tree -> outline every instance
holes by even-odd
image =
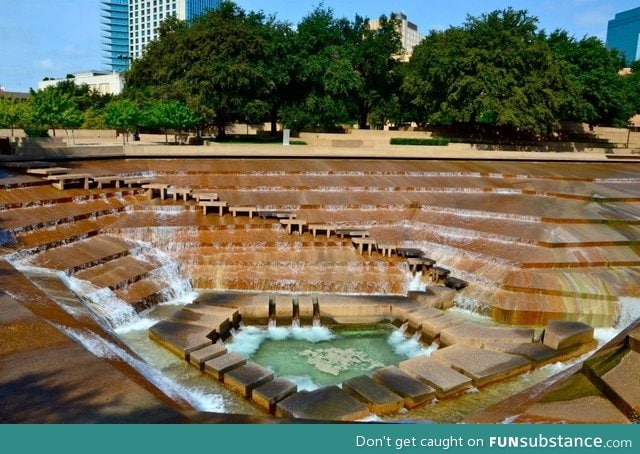
[[[84,114],[74,106],[66,110],[62,114],[61,125],[66,129],[70,129],[73,143],[75,144],[74,130],[82,126],[84,119]]]
[[[224,2],[220,7],[188,23],[173,19],[163,22],[160,28],[159,38],[148,46],[143,57],[133,62],[127,81],[132,90],[147,90],[154,99],[174,99],[183,101],[200,117],[210,121],[216,126],[218,137],[225,137],[225,126],[232,121],[246,118],[250,112],[254,116],[257,107],[262,106],[263,115],[268,112],[264,95],[272,89],[273,83],[268,76],[265,34],[263,30],[265,18],[261,13],[246,13],[232,2]],[[246,111],[249,105],[251,112]]]
[[[30,93],[32,117],[32,124],[42,125],[52,129],[54,137],[56,134],[56,130],[63,126],[64,120],[64,113],[69,110],[75,108],[73,100],[71,96],[65,93],[60,93],[54,85],[38,91],[31,89]]]
[[[17,128],[23,128],[28,124],[31,115],[30,110],[29,103],[22,101],[17,101],[4,97],[0,97],[0,128],[10,128],[12,137],[14,136],[14,130]]]
[[[410,62],[404,88],[412,96],[412,101],[424,117],[423,121],[444,124],[464,122],[474,126],[480,122],[496,127],[510,134],[548,134],[559,125],[558,119],[559,101],[558,94],[565,86],[560,67],[555,61],[547,44],[537,31],[537,19],[528,15],[525,11],[517,11],[510,8],[476,17],[468,17],[463,27],[453,27],[442,32],[434,31],[416,48]]]
[[[106,124],[110,127],[115,128],[123,133],[123,145],[125,145],[125,141],[127,134],[133,130],[139,124],[140,118],[140,112],[137,106],[132,101],[125,99],[111,101],[105,108],[104,114]]]
[[[591,125],[601,124],[619,126],[626,126],[630,117],[633,113],[633,108],[625,94],[625,82],[618,73],[624,66],[624,59],[618,51],[608,49],[597,37],[586,37],[578,41],[574,38],[569,36],[566,31],[558,30],[549,35],[547,40],[555,58],[562,66],[564,74],[568,81],[567,88],[562,96],[561,115],[564,120],[589,123]]]
[[[167,134],[167,129],[172,129],[177,132],[176,139],[176,143],[178,137],[182,132],[195,126],[198,122],[198,117],[185,105],[179,101],[171,100],[166,100],[148,104],[144,112],[145,122],[147,126],[151,126],[162,127],[165,132],[165,139],[168,143]]]

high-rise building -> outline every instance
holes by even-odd
[[[128,68],[129,46],[129,0],[102,0],[101,13],[102,18],[103,58],[105,64],[113,71],[123,71]]]
[[[212,9],[218,8],[223,0],[101,0],[103,15],[103,42],[105,62],[112,71],[122,71],[128,68],[130,60],[140,57],[148,44],[157,38],[158,27],[168,16],[174,16],[179,19],[188,21]]]
[[[616,14],[614,19],[609,21],[608,26],[606,44],[608,48],[621,50],[628,64],[632,62],[640,59],[640,7],[632,9]]]
[[[400,35],[403,51],[403,53],[397,57],[402,60],[408,61],[413,53],[413,49],[424,39],[423,35],[419,33],[417,25],[409,21],[407,17],[404,13],[393,12],[390,17],[392,20],[396,20],[398,23],[398,28],[397,30]],[[371,29],[375,30],[380,28],[380,20],[371,20],[370,25]]]

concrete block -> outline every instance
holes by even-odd
[[[252,393],[252,400],[259,406],[263,408],[272,414],[275,413],[277,403],[291,396],[297,392],[297,385],[293,382],[284,378],[280,377],[255,388]]]
[[[435,396],[435,390],[429,386],[418,380],[395,366],[391,366],[375,371],[372,376],[373,380],[389,389],[389,390],[403,398],[405,407],[409,409],[416,407],[432,400]]]
[[[379,415],[397,412],[404,407],[404,399],[391,391],[384,386],[376,382],[370,377],[366,375],[362,375],[348,380],[342,384],[342,390],[367,405],[370,411]]]
[[[407,319],[404,321],[409,321],[410,325],[416,329],[423,325],[424,321],[438,317],[444,315],[444,311],[434,308],[421,308],[407,314]]]
[[[207,346],[201,349],[194,351],[189,354],[189,362],[202,370],[205,362],[215,358],[223,355],[227,353],[227,349],[223,344],[219,343],[215,343]]]
[[[480,387],[492,382],[512,377],[528,371],[531,367],[530,363],[525,359],[519,356],[482,349],[461,344],[454,344],[454,345],[437,350],[430,357],[470,377],[473,381],[474,385]]]
[[[539,403],[530,407],[515,420],[516,423],[559,424],[627,424],[631,422],[609,401],[601,396],[586,396],[576,399],[563,401]]]
[[[472,379],[437,361],[426,356],[422,356],[401,362],[399,366],[401,370],[405,371],[436,390],[436,396],[439,398],[449,397],[465,390],[472,386]]]
[[[640,415],[640,353],[630,350],[621,360],[620,363],[601,377],[604,382],[626,405],[630,409],[637,415]]]
[[[591,342],[593,338],[594,331],[593,327],[581,322],[569,321],[561,321],[557,320],[548,322],[545,330],[543,343],[548,346],[554,349],[559,350]]]
[[[250,363],[227,372],[224,377],[224,382],[227,387],[241,394],[245,397],[251,397],[252,390],[255,388],[273,380],[274,376],[274,372],[254,363]]]
[[[307,392],[300,392],[279,402],[276,407],[276,416],[318,420],[341,421],[354,421],[365,417],[370,413],[365,405],[349,395],[337,386],[330,386]]]
[[[463,323],[466,321],[464,319],[458,316],[449,313],[445,313],[444,315],[423,321],[422,327],[422,331],[424,335],[430,339],[434,339],[435,337],[439,336],[442,331],[450,327],[458,325]]]
[[[506,343],[521,344],[533,341],[535,330],[526,328],[495,327],[482,325],[471,322],[466,322],[442,330],[440,334],[440,344],[446,346],[460,343],[481,348],[488,343]]]
[[[204,371],[213,376],[219,380],[224,381],[224,376],[227,372],[247,364],[247,359],[238,353],[231,352],[205,362]]]
[[[200,326],[180,323],[166,320],[158,323],[149,329],[149,337],[160,345],[184,359],[187,360],[191,352],[201,349],[212,344],[212,340],[206,337],[213,329]]]
[[[540,343],[524,343],[512,347],[504,352],[507,353],[521,356],[533,363],[537,366],[551,362],[556,362],[559,358],[559,354],[557,350]]]

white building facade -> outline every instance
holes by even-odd
[[[53,79],[40,81],[37,88],[41,90],[47,87],[56,85],[67,80],[71,80],[78,86],[86,85],[92,90],[104,95],[107,94],[118,95],[124,90],[124,78],[123,73],[106,71],[86,71],[72,74],[73,78]]]
[[[421,43],[424,37],[418,30],[418,26],[408,20],[407,16],[403,13],[394,12],[390,14],[390,18],[398,22],[398,32],[400,35],[403,51],[398,57],[400,60],[407,61],[411,58],[414,48]],[[370,27],[374,30],[380,28],[380,20],[372,20],[370,23]]]

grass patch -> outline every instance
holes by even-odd
[[[449,146],[449,139],[435,138],[426,139],[416,138],[390,138],[390,145],[416,146]]]

